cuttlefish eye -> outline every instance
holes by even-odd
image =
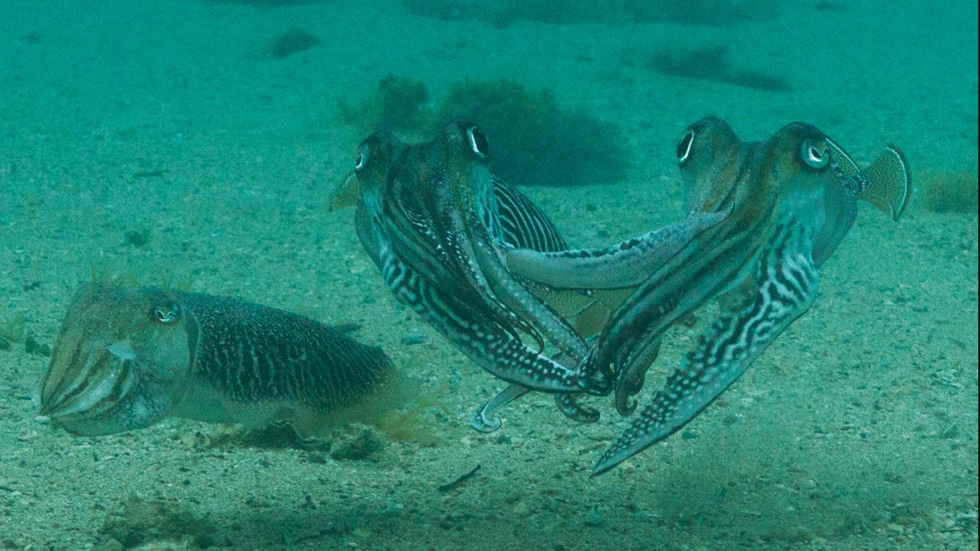
[[[827,166],[830,160],[830,153],[826,144],[815,144],[809,139],[802,141],[801,148],[801,157],[805,164],[813,168],[819,169]]]
[[[162,324],[169,324],[178,320],[181,314],[180,307],[176,302],[171,301],[155,305],[150,309],[150,320]]]
[[[682,137],[678,143],[676,152],[677,158],[679,164],[684,164],[687,160],[689,158],[695,137],[695,133],[693,129],[689,129]]]
[[[485,159],[489,153],[489,143],[485,135],[476,125],[470,126],[466,129],[466,134],[469,145],[474,154],[475,154],[481,159]]]
[[[354,167],[355,171],[359,171],[364,167],[367,162],[369,155],[369,150],[366,145],[362,146],[355,159]]]

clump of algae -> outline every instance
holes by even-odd
[[[407,78],[389,75],[380,80],[374,93],[358,105],[354,106],[344,102],[340,103],[340,117],[343,122],[357,126],[364,131],[368,131],[380,129],[406,133],[416,132],[426,127],[430,122],[432,114],[426,107],[429,97],[428,90],[422,82]]]
[[[341,104],[341,120],[363,130],[384,129],[414,138],[431,134],[448,121],[464,119],[478,124],[490,140],[490,168],[495,174],[516,184],[560,186],[611,183],[625,179],[629,156],[623,154],[625,140],[615,124],[597,119],[581,109],[561,109],[551,90],[533,92],[513,79],[487,80],[467,79],[450,84],[448,95],[435,107],[429,107],[427,90],[423,82],[389,75],[380,81],[375,92],[358,107]]]
[[[980,185],[977,170],[972,171],[928,173],[919,178],[920,185],[918,191],[919,202],[925,208],[936,213],[953,213],[974,214],[978,213],[978,189]]]
[[[505,78],[498,81],[465,80],[452,86],[438,113],[441,120],[466,119],[477,123],[487,135],[491,149],[491,170],[499,176],[516,184],[560,186],[611,183],[624,179],[628,166],[627,162],[610,162],[610,159],[629,159],[620,153],[626,142],[615,125],[595,118],[580,109],[564,110],[560,108],[553,93],[547,90],[533,92],[514,80]]]
[[[12,343],[25,341],[28,335],[26,319],[25,315],[19,312],[5,319],[0,319],[0,350],[10,350]]]
[[[133,496],[108,515],[102,528],[102,534],[118,542],[126,549],[142,546],[148,548],[165,549],[164,545],[180,544],[185,548],[207,548],[220,543],[214,540],[215,528],[208,523],[196,517],[184,506],[176,500],[161,500],[147,501]]]

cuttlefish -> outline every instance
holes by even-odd
[[[604,393],[603,381],[583,379],[576,366],[586,359],[587,346],[566,313],[558,311],[536,295],[523,279],[515,277],[503,264],[504,251],[511,248],[541,251],[559,251],[568,247],[552,223],[525,195],[491,175],[488,169],[489,144],[481,130],[471,122],[459,121],[445,125],[432,141],[408,145],[387,132],[375,132],[359,145],[353,173],[333,203],[336,207],[354,195],[358,196],[355,223],[361,243],[381,272],[387,287],[470,359],[495,376],[513,384],[509,393],[515,396],[532,389],[557,394],[562,411],[572,416],[592,414],[575,409],[574,396],[581,392]],[[546,342],[554,346],[565,360],[559,362],[543,350]]]
[[[73,434],[91,437],[147,427],[171,416],[210,422],[241,424],[253,428],[275,422],[289,422],[300,436],[314,435],[348,420],[365,421],[408,400],[406,381],[397,374],[389,357],[378,347],[358,343],[343,332],[297,314],[236,299],[151,288],[125,288],[103,283],[86,283],[76,292],[66,315],[39,392],[40,413]]]
[[[599,475],[673,433],[697,415],[734,382],[791,323],[807,311],[817,295],[818,267],[832,254],[855,220],[858,199],[867,201],[897,220],[908,204],[910,185],[907,163],[899,149],[889,146],[871,166],[861,169],[837,143],[809,123],[788,124],[765,142],[742,142],[725,122],[711,116],[688,127],[676,147],[681,176],[694,188],[688,218],[676,228],[687,240],[672,238],[678,232],[655,232],[604,248],[543,253],[522,248],[505,251],[506,265],[516,275],[556,289],[631,289],[630,294],[613,313],[592,344],[581,368],[584,378],[598,372],[614,379],[619,410],[630,410],[625,398],[638,391],[666,330],[714,298],[718,300],[721,313],[622,436],[601,456],[592,474]],[[705,215],[721,217],[705,225]],[[695,232],[685,231],[683,226],[700,228]]]

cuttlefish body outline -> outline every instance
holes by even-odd
[[[674,324],[715,298],[722,311],[648,404],[597,462],[592,475],[601,474],[673,433],[695,417],[736,380],[790,324],[806,312],[816,297],[819,280],[817,268],[832,254],[855,221],[858,199],[867,201],[897,220],[908,204],[910,185],[907,161],[898,149],[890,145],[871,166],[861,169],[839,145],[814,126],[803,123],[790,123],[764,142],[742,142],[724,121],[711,116],[688,127],[677,144],[677,158],[683,178],[694,187],[688,218],[677,225],[604,248],[549,252],[514,249],[505,252],[506,267],[519,277],[559,289],[603,290],[628,288],[632,290],[592,343],[580,369],[587,380],[613,379],[617,407],[624,415],[634,409],[628,398],[640,390],[647,370],[656,358],[662,335]],[[686,242],[668,239],[670,235],[684,235]]]
[[[577,367],[588,353],[585,342],[565,318],[537,297],[503,263],[503,250],[516,247],[522,250],[557,251],[568,247],[550,220],[519,191],[492,176],[487,168],[489,145],[478,127],[463,120],[448,124],[429,142],[408,145],[387,132],[376,132],[360,143],[352,176],[335,198],[335,206],[356,198],[355,226],[363,247],[380,270],[386,285],[399,301],[409,306],[474,362],[492,374],[513,384],[516,394],[534,390],[557,394],[565,412],[577,416],[573,397],[581,392],[602,393],[601,381],[585,381]],[[544,352],[545,341],[556,347],[566,360],[560,363]],[[530,344],[523,341],[529,336],[537,342]]]

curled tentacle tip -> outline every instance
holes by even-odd
[[[499,429],[502,423],[499,417],[486,417],[486,406],[482,406],[472,414],[470,421],[470,426],[477,431],[484,433],[490,433]]]
[[[617,400],[616,404],[616,408],[618,413],[623,416],[628,416],[633,414],[637,408],[638,402],[637,400],[627,400],[629,399],[621,401]]]

